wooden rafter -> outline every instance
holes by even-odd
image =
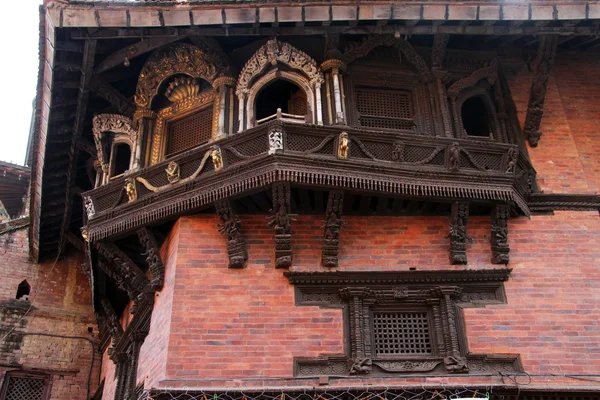
[[[135,110],[135,106],[120,92],[97,75],[94,75],[90,83],[90,90],[107,101],[115,107],[122,113],[126,115],[131,116]]]
[[[87,110],[89,97],[89,85],[91,80],[96,50],[97,40],[86,40],[84,47],[83,61],[81,67],[80,86],[78,96],[75,119],[73,126],[73,134],[71,144],[68,155],[69,157],[69,166],[66,172],[65,205],[60,237],[60,246],[59,253],[65,244],[65,238],[70,226],[72,207],[72,197],[70,188],[74,183],[76,179],[77,169],[75,165],[77,162],[79,151],[77,144],[78,140],[81,136],[83,131],[84,122]]]
[[[526,118],[524,126],[524,133],[526,138],[533,147],[537,146],[542,134],[539,130],[543,114],[543,110],[547,85],[555,55],[558,42],[558,36],[554,35],[543,37],[540,42],[533,81],[531,88]]]

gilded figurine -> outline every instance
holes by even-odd
[[[172,161],[170,162],[169,162],[166,169],[165,169],[169,183],[172,184],[177,183],[180,179],[180,167],[176,162]]]
[[[135,182],[133,179],[129,178],[125,180],[125,187],[124,187],[128,200],[128,202],[132,202],[136,200],[137,198],[137,192]]]
[[[347,132],[343,132],[339,134],[338,143],[338,159],[346,160],[348,157],[350,141]]]
[[[215,171],[220,171],[223,167],[223,160],[220,148],[218,146],[214,146],[211,152],[211,156],[213,163]]]

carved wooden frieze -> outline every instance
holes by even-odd
[[[448,237],[450,238],[450,256],[452,264],[467,264],[466,242],[472,240],[467,234],[467,225],[469,214],[469,203],[465,202],[453,202],[451,208],[451,212],[450,229]]]
[[[510,268],[497,270],[366,272],[341,272],[329,273],[307,272],[286,272],[289,281],[296,286],[296,304],[327,307],[341,307],[348,327],[347,347],[343,355],[324,355],[318,358],[296,358],[295,376],[334,375],[386,375],[402,373],[469,373],[471,359],[475,362],[477,372],[497,368],[495,364],[486,365],[484,356],[469,353],[464,335],[465,330],[460,308],[506,303],[503,282],[509,278]],[[503,355],[497,359],[508,369],[515,372],[521,369],[517,355]]]
[[[343,207],[344,192],[339,191],[330,191],[328,199],[324,231],[324,241],[322,253],[322,265],[326,267],[338,267],[339,238],[342,221],[341,219]]]
[[[290,182],[277,182],[273,184],[273,208],[271,211],[273,215],[269,219],[268,227],[274,227],[275,237],[275,246],[276,268],[287,268],[291,266],[292,262],[292,246],[291,223],[294,219],[295,214],[290,214],[291,204]]]
[[[229,258],[229,268],[243,268],[248,258],[248,255],[245,242],[240,230],[240,220],[236,213],[235,213],[229,200],[223,200],[215,202],[216,212],[220,219],[219,232],[228,237],[227,247]]]
[[[543,35],[540,42],[533,81],[530,91],[529,102],[524,126],[523,130],[526,138],[533,147],[537,146],[542,134],[539,130],[543,114],[546,90],[558,43],[558,35]]]
[[[508,243],[508,221],[510,217],[510,206],[497,204],[493,206],[491,221],[491,235],[490,237],[492,253],[492,263],[497,264],[508,264],[509,260],[509,253],[510,249]]]

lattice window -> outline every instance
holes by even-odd
[[[44,400],[46,397],[46,387],[47,379],[43,377],[21,376],[14,376],[10,374],[6,376],[5,391],[2,400]]]
[[[167,148],[166,155],[171,155],[207,142],[212,137],[213,108],[209,107],[192,115],[170,123],[168,130]]]
[[[356,97],[356,105],[359,116],[359,122],[361,126],[378,128],[412,130],[415,126],[413,120],[413,110],[411,97],[411,93],[407,91],[388,89],[359,87],[355,89]]]
[[[427,354],[432,354],[429,325],[429,321],[427,312],[377,312],[373,314],[373,326],[374,348],[377,356],[396,355]]]

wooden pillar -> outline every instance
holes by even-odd
[[[333,93],[333,100],[331,100],[331,95],[328,90],[328,109],[330,108],[334,110],[332,124],[342,125],[346,124],[346,119],[343,95],[342,80],[342,73],[346,68],[346,64],[342,60],[336,59],[329,59],[321,64],[321,68],[326,74],[326,79],[331,80],[331,82],[327,81],[326,88],[332,87]]]
[[[229,113],[231,106],[230,102],[231,96],[228,95],[232,87],[235,87],[235,78],[225,76],[224,77],[220,77],[214,80],[213,85],[217,92],[218,97],[215,102],[215,106],[216,128],[213,132],[213,140],[217,140],[227,136],[228,131],[230,130],[228,125],[230,120]]]

